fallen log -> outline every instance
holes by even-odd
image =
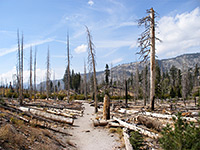
[[[75,115],[73,115],[61,112],[51,110],[47,110],[48,113],[51,113],[57,115],[68,117],[70,118],[74,118],[75,119],[76,118]]]
[[[129,110],[122,108],[121,108],[117,111],[120,113],[134,114],[139,112],[140,111],[133,110]]]
[[[138,116],[137,119],[138,122],[144,125],[148,128],[152,128],[155,129],[160,132],[162,130],[163,126],[159,121],[151,119],[147,117],[142,116]]]
[[[98,126],[106,126],[108,123],[108,121],[104,120],[93,120],[93,124],[95,127]]]
[[[167,119],[171,120],[173,117],[177,119],[177,116],[175,115],[170,115],[155,113],[147,112],[143,112],[138,114],[143,115],[144,115],[153,117]],[[181,118],[188,120],[186,121],[198,122],[198,119],[196,118],[187,117],[183,117]]]
[[[48,119],[52,119],[51,120],[63,123],[67,123],[68,124],[73,125],[74,119],[72,118],[67,118],[63,116],[60,116],[56,115],[41,111],[30,108],[24,107],[20,107],[18,108],[24,112],[30,112],[32,114],[37,115]]]
[[[129,139],[131,137],[126,133],[127,131],[127,129],[123,128],[123,134],[125,145],[126,150],[133,150],[132,144],[131,146]]]
[[[27,104],[23,104],[23,106],[33,106],[45,108],[49,108],[64,109],[68,109],[81,110],[81,105],[80,107],[74,106],[72,106],[68,105],[70,106],[60,105],[52,105],[48,104],[34,103],[25,103]]]
[[[108,123],[109,127],[113,127],[117,128],[118,127],[122,127],[119,123],[111,122]]]
[[[112,118],[120,123],[119,124],[125,127],[130,129],[131,130],[137,131],[142,134],[149,137],[156,139],[160,136],[157,134],[146,130],[136,126],[135,124],[130,124],[123,121],[115,117]]]

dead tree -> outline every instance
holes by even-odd
[[[18,80],[18,86],[19,90],[18,88],[19,94],[19,100],[20,104],[22,104],[22,100],[21,85],[21,56],[20,45],[19,30],[17,32],[18,46],[18,78],[17,76]]]
[[[36,56],[37,50],[35,48],[35,52],[34,65],[34,102],[36,99],[36,89],[37,91],[36,86]]]
[[[138,66],[136,63],[136,67],[135,80],[135,96],[136,94],[135,99],[135,105],[137,105],[137,101],[139,96],[139,73]]]
[[[187,91],[188,81],[186,80],[188,80],[187,76],[187,72],[184,68],[183,70],[182,77],[182,83],[181,81],[182,85],[182,95],[184,104],[186,105],[185,101],[187,97]]]
[[[154,19],[155,21],[155,12],[152,7],[151,9],[147,10],[147,12],[148,16],[144,17],[138,21],[138,25],[140,26],[144,24],[145,30],[138,39],[139,45],[139,46],[141,49],[139,53],[143,59],[142,61],[146,61],[149,57],[149,53],[150,55],[150,96],[151,108],[153,111],[154,107],[154,103],[153,103],[155,95],[155,41],[156,39],[160,41],[159,39],[155,37],[155,29],[156,25]]]
[[[84,92],[85,100],[87,100],[87,80],[86,69],[86,65],[84,60]]]
[[[21,89],[22,95],[21,93],[22,97],[22,101],[23,99],[23,34],[22,32],[21,46]]]
[[[104,99],[103,112],[103,120],[109,120],[110,118],[110,99],[108,95],[106,93]]]
[[[30,92],[29,90],[30,94],[30,99],[32,99],[32,93],[33,89],[32,84],[32,47],[30,47]]]
[[[88,63],[91,69],[93,66],[93,75],[94,89],[93,87],[94,93],[95,109],[95,113],[99,112],[98,111],[97,104],[98,99],[97,101],[97,84],[96,75],[95,60],[95,52],[94,45],[92,41],[92,37],[89,30],[87,26],[86,27],[87,36],[88,42]]]
[[[68,60],[67,71],[68,75],[67,80],[67,84],[68,90],[67,93],[68,91],[67,96],[67,100],[69,104],[70,96],[70,63],[69,50],[69,33],[67,36],[67,56]]]
[[[54,96],[54,100],[56,100],[56,85],[55,76],[55,72],[54,70],[53,80],[53,84]]]
[[[46,90],[47,100],[49,100],[49,94],[50,86],[49,88],[50,78],[50,59],[49,52],[49,48],[48,46],[47,55],[47,66],[46,79]]]
[[[21,46],[20,44],[19,31],[17,32],[18,44],[18,70],[19,74],[18,78],[19,92],[19,102],[21,106],[23,103],[23,35],[22,33]]]

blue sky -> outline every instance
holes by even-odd
[[[139,49],[137,46],[137,39],[143,30],[137,26],[136,20],[146,15],[146,10],[152,7],[159,13],[158,22],[157,35],[163,42],[156,45],[158,59],[173,57],[185,53],[200,52],[200,0],[0,0],[0,76],[3,83],[8,82],[12,79],[12,75],[16,73],[15,69],[17,58],[17,29],[24,33],[24,44],[25,48],[24,57],[24,70],[25,82],[28,82],[29,72],[29,55],[30,45],[34,50],[37,46],[37,83],[45,79],[46,58],[48,45],[50,50],[50,61],[52,72],[52,79],[54,70],[56,79],[62,78],[66,67],[66,38],[67,32],[69,32],[70,40],[71,68],[78,72],[83,72],[84,58],[87,62],[87,48],[86,31],[84,25],[88,26],[92,34],[96,52],[97,71],[104,70],[106,64],[115,66],[119,64],[133,62],[139,59],[136,53]]]

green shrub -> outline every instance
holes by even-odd
[[[144,145],[144,143],[142,135],[137,131],[134,131],[130,132],[130,138],[129,139],[132,146],[134,150],[138,150],[142,148]]]
[[[14,92],[8,91],[10,92],[7,92],[5,96],[8,98],[13,98],[11,97],[16,98],[18,97],[18,94],[15,92]]]
[[[200,129],[199,127],[195,127],[194,123],[191,122],[189,123],[182,119],[180,114],[178,114],[178,118],[177,119],[173,118],[174,122],[174,131],[172,128],[169,124],[164,128],[163,129],[162,133],[161,131],[162,136],[159,140],[160,143],[162,148],[165,150],[170,150],[168,149],[175,150],[199,150],[200,148]]]
[[[58,94],[58,98],[59,100],[63,100],[66,95],[64,94]]]
[[[111,96],[110,99],[118,100],[122,98],[119,96]]]
[[[82,94],[78,95],[75,95],[75,99],[78,100],[84,100],[85,98],[86,97]]]
[[[46,94],[41,94],[40,97],[40,99],[46,99],[47,98]]]
[[[97,97],[98,101],[103,102],[103,94],[97,94]]]

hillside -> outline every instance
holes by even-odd
[[[159,65],[162,69],[164,72],[169,70],[173,65],[177,68],[182,70],[184,66],[184,69],[190,68],[194,68],[197,63],[199,67],[200,65],[200,53],[194,53],[192,54],[185,54],[172,58],[159,60],[159,58],[157,61]],[[114,80],[119,79],[125,74],[126,77],[128,77],[132,74],[131,73],[135,74],[136,68],[138,64],[138,68],[140,72],[146,64],[147,65],[149,66],[149,61],[144,64],[145,63],[133,62],[119,65],[112,68],[112,72]],[[104,78],[104,71],[99,71],[101,72],[97,72],[97,77],[98,81],[102,81]]]

